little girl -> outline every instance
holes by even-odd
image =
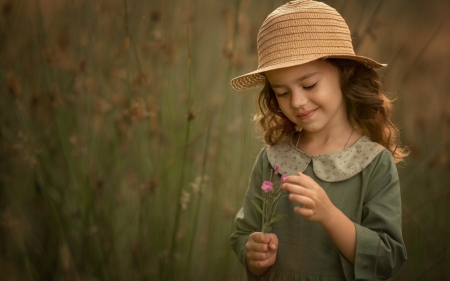
[[[261,27],[257,39],[259,63],[258,70],[232,79],[232,85],[237,91],[263,85],[259,95],[259,113],[256,117],[264,132],[264,139],[268,146],[261,151],[255,163],[243,205],[236,217],[236,230],[231,237],[232,248],[246,269],[249,280],[373,280],[387,279],[397,272],[407,258],[401,231],[401,205],[399,181],[395,164],[406,156],[405,150],[399,146],[398,131],[391,121],[391,102],[381,90],[380,79],[374,70],[385,66],[369,58],[355,55],[348,26],[340,15],[332,8],[323,3],[310,0],[299,0],[287,3],[270,14]],[[262,203],[258,198],[266,196],[261,187],[263,182],[268,180],[275,167],[280,174],[286,174],[282,187],[289,195],[280,200],[276,212],[288,217],[273,224],[271,233],[261,233],[262,217],[251,201]]]

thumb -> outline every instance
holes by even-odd
[[[267,235],[270,237],[269,246],[270,249],[275,251],[276,249],[277,251],[278,245],[278,237],[274,234],[272,233]]]

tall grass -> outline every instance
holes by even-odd
[[[229,85],[230,78],[256,68],[256,32],[267,14],[284,2],[247,0],[224,1],[144,1],[134,0],[110,1],[0,0],[0,215],[0,272],[3,280],[245,280],[244,271],[229,247],[228,239],[234,228],[233,219],[242,202],[251,168],[258,152],[263,146],[252,120],[256,90],[245,93],[234,92]],[[447,3],[336,0],[328,2],[342,12],[355,36],[354,41],[359,53],[392,65],[382,73],[386,89],[397,94],[395,122],[401,125],[405,143],[412,151],[406,162],[399,165],[404,205],[404,235],[410,257],[394,280],[448,279],[449,243],[450,226],[447,219],[450,181],[448,170],[450,116],[448,94],[450,86],[445,74],[450,70],[447,33],[450,27],[444,16],[450,9]]]

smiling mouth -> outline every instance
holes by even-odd
[[[302,119],[306,119],[312,116],[317,110],[317,107],[316,109],[304,112],[298,115],[297,116]]]

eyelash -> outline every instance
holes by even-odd
[[[316,84],[318,83],[315,83],[309,86],[303,87],[303,89],[308,90],[306,91],[311,90],[316,86]],[[287,95],[289,92],[283,92],[285,93],[277,94],[278,97],[282,97]]]
[[[283,97],[287,95],[289,93],[287,92],[283,92],[285,93],[277,94],[275,95],[278,97]]]
[[[315,83],[311,85],[306,87],[302,87],[306,90],[310,90],[313,89],[316,85],[318,83]]]

